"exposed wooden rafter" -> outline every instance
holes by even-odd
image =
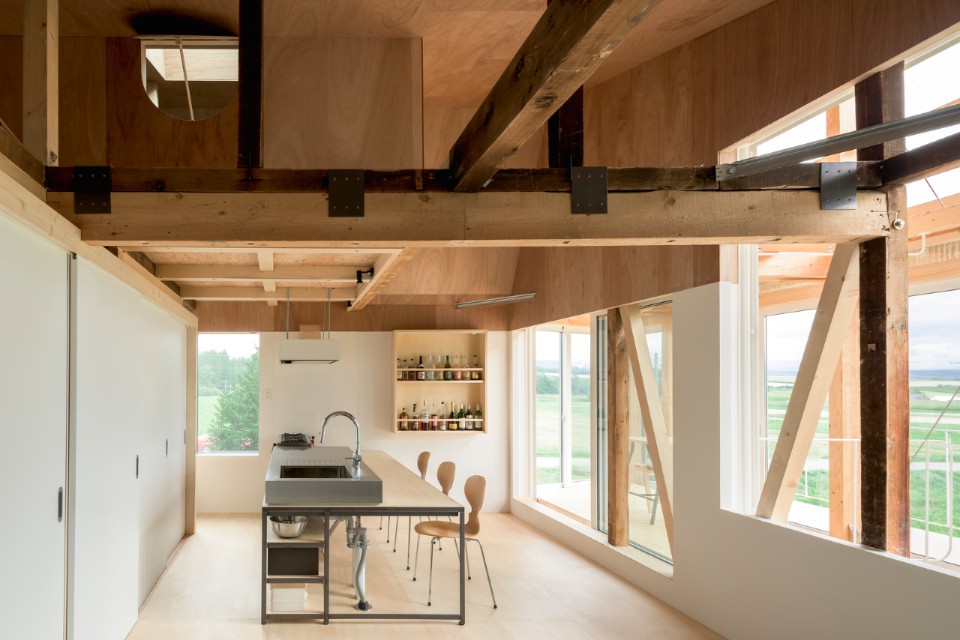
[[[324,287],[308,288],[279,288],[275,291],[269,292],[257,287],[225,286],[199,286],[193,285],[180,287],[183,299],[192,300],[221,301],[286,301],[289,290],[289,300],[299,302],[326,302],[330,290],[330,300],[334,302],[343,302],[352,301],[356,291],[355,287],[328,288]]]
[[[450,154],[456,191],[477,191],[493,176],[503,161],[517,151],[590,76],[631,30],[658,4],[659,0],[556,0],[551,3],[459,137]]]
[[[46,165],[56,165],[59,157],[59,62],[58,58],[59,36],[59,0],[23,0],[23,18],[23,142],[28,151]]]
[[[400,250],[383,254],[379,257],[373,266],[374,273],[371,279],[358,286],[357,294],[349,307],[349,311],[359,311],[368,305],[377,295],[396,275],[399,269],[407,260],[401,259],[402,254]]]
[[[327,215],[327,200],[307,194],[232,194],[114,193],[111,215],[75,216],[72,194],[50,194],[47,201],[82,229],[84,240],[92,244],[124,247],[179,246],[246,247],[248,251],[273,247],[393,248],[403,246],[541,246],[765,243],[770,242],[845,242],[888,235],[889,227],[884,194],[859,190],[856,209],[822,213],[818,192],[803,191],[707,192],[685,191],[610,193],[608,214],[597,216],[570,215],[571,198],[563,193],[397,194],[367,193],[364,218],[332,218]]]
[[[842,343],[853,319],[856,306],[859,245],[852,243],[838,246],[835,251],[809,336],[804,351],[773,456],[771,460],[757,509],[757,516],[783,521],[787,518],[839,357]]]
[[[960,167],[960,132],[895,156],[883,161],[881,165],[881,175],[885,184],[904,185],[911,182],[924,179],[955,168]]]
[[[291,282],[329,284],[333,286],[356,283],[356,269],[352,267],[332,266],[279,266],[270,271],[261,271],[258,266],[229,265],[161,264],[156,266],[156,276],[163,281],[192,282],[219,282],[223,283],[250,282],[260,282],[264,280]]]
[[[237,166],[244,169],[262,166],[263,77],[263,0],[239,0],[238,95],[240,104],[238,126],[238,157]]]

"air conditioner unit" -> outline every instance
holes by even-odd
[[[331,339],[285,339],[280,342],[279,353],[279,360],[281,364],[301,363],[317,363],[330,364],[339,361],[341,354],[341,346],[339,342]]]

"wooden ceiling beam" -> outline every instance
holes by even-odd
[[[236,265],[165,264],[160,264],[155,267],[156,276],[163,281],[192,282],[260,282],[266,280],[286,282],[316,282],[329,283],[334,285],[356,283],[356,267],[323,266],[280,266],[271,271],[261,271],[258,266]]]
[[[543,15],[463,131],[450,151],[456,191],[478,191],[492,177],[504,160],[517,151],[590,76],[636,25],[643,21],[660,0],[555,0],[549,4]]]
[[[256,287],[219,287],[197,286],[182,286],[181,291],[183,299],[192,300],[218,301],[286,301],[288,293],[288,288],[279,288],[275,291],[268,292]],[[289,300],[296,302],[327,302],[328,288],[318,287],[316,288],[289,288]],[[352,301],[356,294],[356,287],[331,288],[330,297],[331,302],[343,302]]]
[[[399,270],[408,260],[401,258],[402,252],[397,251],[381,255],[373,266],[373,275],[371,279],[358,287],[357,295],[349,307],[349,311],[358,311],[366,307],[389,282],[395,277]]]
[[[113,194],[111,215],[75,215],[72,194],[49,194],[49,203],[81,229],[83,239],[93,245],[136,247],[149,252],[151,246],[206,246],[247,248],[250,252],[269,247],[287,248],[323,246],[366,249],[413,246],[571,246],[801,242],[843,242],[889,235],[885,195],[877,192],[858,191],[856,209],[823,213],[818,193],[805,191],[701,192],[665,191],[609,194],[607,215],[571,215],[571,197],[561,193],[399,194],[367,194],[364,218],[328,217],[327,200],[306,194],[177,194],[159,193]]]
[[[239,113],[238,124],[238,168],[246,169],[262,166],[263,76],[263,0],[239,0],[238,86]]]
[[[761,279],[776,280],[821,280],[826,277],[831,260],[831,255],[814,255],[798,253],[785,253],[773,255],[759,255],[759,275]]]
[[[23,142],[27,150],[45,165],[57,165],[59,153],[59,79],[58,68],[59,26],[59,0],[23,0],[24,13],[23,34]]]
[[[960,167],[960,132],[954,134],[912,150],[900,154],[883,161],[880,166],[881,173],[884,184],[901,185],[931,177],[940,173]]]

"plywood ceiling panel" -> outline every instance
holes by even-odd
[[[386,285],[381,293],[385,296],[433,295],[440,296],[458,294],[467,296],[508,295],[512,290],[519,248],[445,248],[441,249],[410,249],[414,254],[392,281]]]

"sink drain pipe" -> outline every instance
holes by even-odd
[[[361,520],[358,515],[354,527],[352,518],[347,519],[347,546],[353,550],[353,571],[354,583],[359,601],[355,607],[361,611],[369,611],[373,607],[365,598],[365,569],[367,553],[370,546],[366,528],[361,526]]]

